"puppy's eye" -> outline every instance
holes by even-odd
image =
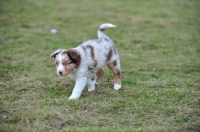
[[[57,67],[58,65],[57,61],[56,63],[55,63]]]
[[[67,62],[63,64],[65,65],[66,66],[70,65],[71,64]]]

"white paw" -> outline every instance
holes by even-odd
[[[70,100],[74,100],[80,98],[76,96],[71,96],[67,99]]]
[[[96,87],[89,87],[88,90],[88,92],[90,92],[96,89],[94,88]]]
[[[90,92],[94,90],[95,90],[95,84],[96,83],[92,82],[91,83],[88,87],[88,92]]]
[[[114,88],[115,90],[119,90],[121,87],[122,86],[118,84],[114,84]]]

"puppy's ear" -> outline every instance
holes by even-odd
[[[63,51],[65,50],[63,49],[59,49],[55,51],[50,55],[50,58],[54,58],[54,60],[56,56]]]
[[[69,56],[73,63],[76,63],[77,67],[78,67],[81,61],[81,57],[79,52],[78,51],[74,49],[69,49],[71,50],[68,50],[65,52],[62,53],[67,53],[68,57]]]

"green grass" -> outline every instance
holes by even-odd
[[[49,131],[89,131],[91,132],[102,131],[108,132],[115,131],[119,132],[124,131],[128,132],[137,131],[200,131],[200,14],[199,10],[200,4],[198,0],[132,0],[114,0],[106,1],[84,0],[80,1],[76,0],[1,0],[0,9],[0,131],[8,132],[13,131],[25,132],[32,131],[40,132]],[[101,85],[94,91],[90,93],[85,89],[80,99],[73,101],[67,100],[70,95],[75,82],[68,77],[61,77],[57,76],[53,60],[49,57],[52,52],[60,47],[66,49],[78,46],[82,42],[91,38],[97,38],[97,29],[103,22],[109,22],[117,25],[117,28],[106,30],[106,34],[114,41],[119,52],[121,60],[122,78],[123,88],[118,91],[113,91],[112,78],[112,73],[105,67],[105,76]],[[55,34],[49,33],[51,28],[57,28],[59,33]]]

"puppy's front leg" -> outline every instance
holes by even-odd
[[[77,78],[76,81],[76,83],[71,95],[68,99],[68,100],[77,99],[81,96],[82,92],[85,87],[87,79],[88,78]]]

